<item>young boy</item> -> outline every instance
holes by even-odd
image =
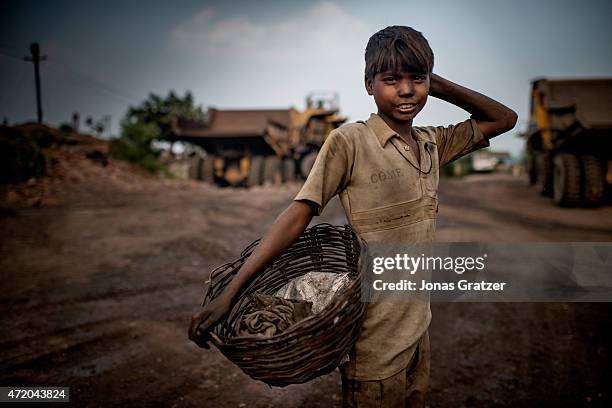
[[[222,295],[193,317],[188,336],[199,345],[207,348],[208,330],[229,311],[233,300],[248,281],[292,244],[335,194],[339,195],[348,219],[354,230],[368,243],[409,243],[433,241],[437,208],[437,192],[440,167],[475,150],[489,145],[489,139],[513,128],[517,119],[516,113],[507,107],[483,95],[453,83],[433,73],[433,52],[420,32],[408,27],[392,26],[379,31],[370,38],[365,53],[365,87],[376,103],[378,111],[366,121],[344,125],[329,134],[303,187],[293,202],[277,219],[254,252]],[[429,303],[368,303],[360,336],[350,356],[350,361],[341,367],[344,407],[376,407],[423,406],[429,378],[429,340],[427,331],[431,317]],[[469,112],[472,117],[461,123],[446,127],[412,127],[413,120],[426,104],[428,95],[447,101]]]

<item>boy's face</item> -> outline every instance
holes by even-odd
[[[394,73],[389,71],[376,74],[373,80],[366,79],[365,83],[368,94],[373,96],[379,112],[395,122],[411,122],[414,118],[422,109],[426,103],[430,85],[429,74],[410,72],[406,72]]]

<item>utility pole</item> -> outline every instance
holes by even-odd
[[[44,61],[48,58],[45,56],[40,56],[40,48],[38,43],[32,43],[30,46],[31,57],[24,57],[24,61],[32,62],[34,63],[35,79],[36,89],[37,111],[37,120],[39,124],[42,123],[42,118],[41,93],[39,66],[39,61]]]

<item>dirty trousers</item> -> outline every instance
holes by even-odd
[[[407,368],[392,376],[383,380],[367,381],[347,380],[341,368],[342,380],[343,408],[349,408],[423,408],[429,383],[430,365],[430,348],[428,332],[425,332],[413,357]]]

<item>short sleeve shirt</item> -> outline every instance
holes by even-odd
[[[445,127],[412,127],[412,135],[417,142],[420,155],[420,163],[407,144],[377,115],[373,113],[367,121],[347,124],[331,132],[322,147],[306,182],[294,200],[306,200],[316,204],[318,215],[333,196],[338,194],[351,226],[366,242],[401,244],[433,241],[437,208],[437,193],[440,167],[489,144],[473,119]],[[360,336],[351,355],[346,372],[347,377],[363,381],[388,378],[405,368],[409,363],[419,340],[426,330],[431,319],[429,302],[396,304],[384,303],[371,303],[367,306]]]

